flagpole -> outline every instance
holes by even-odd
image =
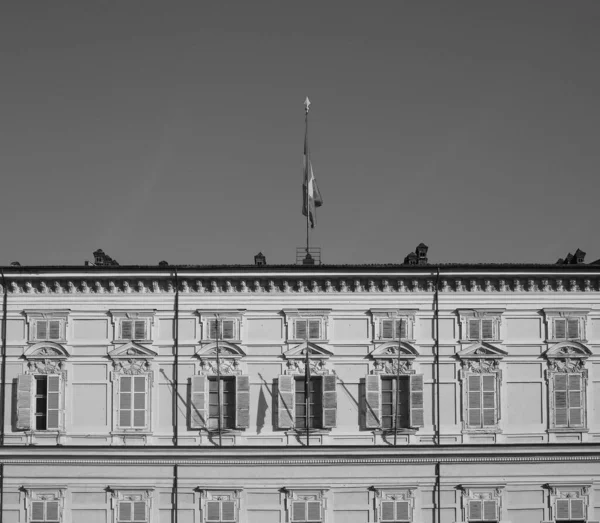
[[[308,143],[308,119],[309,105],[310,103],[307,96],[305,103],[305,155],[304,178],[306,185],[305,194],[306,216],[306,254],[308,259],[309,253],[309,232],[310,228],[309,225],[310,213],[309,190],[309,180],[310,158]]]
[[[307,443],[307,447],[310,446],[310,433],[309,429],[310,417],[310,400],[309,396],[310,390],[310,363],[309,350],[308,335],[309,322],[310,321],[306,320],[306,347],[305,370],[305,397],[306,419],[306,427]]]
[[[399,408],[399,401],[400,395],[399,391],[400,377],[400,343],[402,337],[398,336],[398,347],[396,377],[396,393],[394,415],[394,446],[397,446],[397,433],[398,429],[397,425]],[[402,326],[399,326],[400,331]],[[394,322],[400,320],[394,320]]]
[[[219,351],[220,353],[219,344],[219,326],[218,315],[215,314],[216,340],[216,354],[217,376],[217,391],[218,423],[218,427],[219,447],[223,446],[222,445],[221,424],[221,391],[220,358]]]

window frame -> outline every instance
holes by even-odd
[[[286,332],[286,344],[299,343],[308,341],[314,343],[327,343],[330,336],[329,316],[332,309],[284,309],[283,312],[285,320]],[[298,322],[306,321],[306,336],[299,337],[297,329]],[[318,321],[319,329],[318,337],[311,336],[310,329],[310,322],[316,325]]]
[[[546,325],[546,343],[556,343],[572,341],[587,343],[587,333],[590,308],[544,308],[543,312]],[[558,337],[557,321],[565,322],[565,336]],[[574,324],[577,322],[577,337],[569,336],[569,323]]]
[[[50,343],[66,343],[67,333],[67,329],[69,325],[69,320],[70,310],[23,310],[26,317],[26,321],[28,325],[28,343],[37,344],[45,342]],[[58,328],[59,330],[58,337],[50,337],[51,330],[50,325],[51,322],[58,322]],[[38,337],[38,323],[46,323],[46,331],[47,335],[44,337]]]
[[[503,497],[505,484],[493,484],[479,483],[477,484],[463,484],[458,487],[462,492],[462,502],[463,520],[467,523],[499,523],[505,520],[504,515]],[[471,517],[471,511],[472,503],[481,503],[481,518],[476,518]],[[495,515],[491,518],[486,516],[486,503],[494,502]]]
[[[499,368],[499,359],[491,359],[483,358],[481,359],[466,359],[462,361],[463,367],[459,373],[462,391],[462,432],[466,434],[473,433],[502,433],[500,425],[502,417],[502,372]],[[493,391],[483,389],[483,377],[492,377],[494,385],[494,424],[484,424],[484,406],[485,398],[484,393]],[[471,393],[480,392],[480,423],[477,425],[470,423],[470,414],[469,410],[478,410],[470,408]],[[473,377],[478,377],[481,385],[479,391],[471,390],[471,382]],[[485,410],[491,410],[491,407],[485,407]]]
[[[311,406],[309,414],[311,415],[309,420],[306,419],[306,414],[302,416],[298,414],[298,405],[306,406],[306,400],[302,401],[298,401],[298,395],[305,395],[306,377],[301,375],[294,375],[294,425],[295,429],[301,432],[316,430],[323,430],[323,383],[322,376],[318,375],[314,376],[310,375],[310,382],[315,385],[318,383],[318,389],[311,390],[309,385],[309,397],[312,395],[316,401],[309,400]],[[299,428],[298,424],[299,419],[304,419],[304,426]],[[311,426],[310,421],[316,421],[316,425]],[[318,405],[318,412],[316,407]]]
[[[375,512],[373,520],[376,523],[412,523],[414,520],[414,515],[416,511],[416,502],[415,493],[417,490],[417,485],[381,485],[370,487],[375,493]],[[393,503],[394,519],[389,519],[384,517],[384,503]],[[406,505],[407,511],[407,518],[402,519],[398,517],[398,503],[402,503]]]
[[[503,324],[502,319],[505,309],[493,308],[479,308],[475,309],[457,309],[459,321],[460,333],[459,343],[464,344],[471,344],[475,342],[501,343],[503,336]],[[483,337],[483,321],[491,321],[491,337]],[[478,334],[476,337],[471,331],[471,326],[473,321],[478,321]]]
[[[371,315],[372,323],[372,338],[374,343],[387,343],[391,341],[415,342],[415,318],[417,310],[411,309],[385,308],[387,309],[374,308],[369,311]],[[388,329],[384,326],[391,321],[393,322],[392,333],[392,337],[384,335]],[[402,325],[404,325],[404,333],[402,333]]]
[[[237,376],[233,375],[218,376],[216,375],[210,375],[206,376],[208,384],[207,412],[207,424],[210,430],[217,430],[219,421],[217,417],[211,415],[211,408],[213,405],[211,402],[211,383],[217,383],[221,382],[218,392],[220,394],[221,406],[221,431],[229,431],[237,429],[236,418],[236,408],[237,404],[236,383]],[[223,385],[225,381],[233,383],[232,391],[230,391],[232,401],[232,415],[226,416],[223,408],[224,402],[224,394],[225,394]],[[225,426],[225,418],[231,419],[230,426]],[[211,425],[211,420],[215,420],[213,425]]]
[[[543,486],[549,490],[550,516],[552,521],[558,523],[568,523],[571,521],[579,521],[583,522],[588,521],[590,505],[590,498],[591,484],[574,481],[567,481],[558,483],[548,483]],[[568,517],[560,517],[559,508],[559,503],[564,505],[565,500],[568,504]],[[573,515],[572,510],[573,501],[581,502],[582,513]]]
[[[111,498],[112,518],[113,523],[153,523],[153,495],[154,487],[144,487],[140,486],[124,487],[108,487],[112,494]],[[121,503],[132,503],[131,519],[120,519]],[[135,503],[143,503],[145,507],[145,520],[134,519],[135,513]]]
[[[151,343],[157,333],[154,331],[156,310],[137,310],[110,310],[109,312],[113,326],[113,342],[122,344],[125,343]],[[136,337],[136,322],[144,321],[145,327],[144,338],[140,338]],[[123,337],[123,328],[124,322],[133,321],[131,331],[132,337]]]
[[[242,509],[241,504],[241,488],[221,489],[217,489],[198,487],[196,490],[200,492],[200,519],[201,523],[240,523],[240,513]],[[223,507],[223,502],[234,503],[234,519],[222,519]],[[208,503],[220,502],[219,513],[219,519],[208,519]]]
[[[40,485],[28,485],[23,487],[25,494],[25,523],[62,523],[64,520],[64,510],[66,487],[61,485],[57,486],[47,487]],[[34,504],[44,503],[43,513],[47,516],[47,503],[57,503],[57,519],[49,519],[46,517],[43,519],[33,519]]]
[[[286,495],[285,500],[286,523],[327,523],[327,494],[328,488],[320,487],[317,486],[312,488],[297,488],[283,489]],[[319,519],[309,518],[309,503],[319,504]],[[297,519],[294,514],[295,506],[303,503],[305,507],[304,511],[305,519]]]
[[[34,372],[17,375],[17,430],[25,430],[32,433],[47,434],[59,434],[64,432],[65,420],[65,372],[52,372],[44,373]],[[38,393],[38,383],[46,382],[46,394]],[[55,426],[49,424],[48,419],[51,411],[55,412]],[[45,428],[37,428],[39,418],[45,418]],[[55,395],[54,407],[50,406],[51,401],[49,394]],[[46,399],[43,403],[44,413],[39,412],[41,399]],[[49,390],[52,381],[54,390]]]

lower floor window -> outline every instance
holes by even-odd
[[[306,388],[306,378],[296,378],[295,383],[295,425],[297,429],[316,428],[321,428],[321,417],[322,419],[321,406],[322,390],[320,377],[311,377]],[[308,393],[308,413],[307,410],[307,391]]]
[[[319,523],[322,521],[321,514],[321,501],[301,500],[303,501],[292,501],[292,516],[291,521],[294,523]]]
[[[30,521],[33,523],[59,523],[59,501],[31,501],[31,516]]]
[[[146,509],[146,501],[120,501],[118,504],[118,523],[137,522],[147,522]]]

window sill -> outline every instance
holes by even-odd
[[[120,434],[121,436],[128,435],[138,435],[151,436],[154,434],[146,428],[142,428],[144,429],[116,429],[115,431],[111,431],[110,434],[119,436]]]
[[[114,339],[112,344],[124,344],[129,343],[148,344],[152,344],[154,340],[146,339]]]
[[[549,433],[587,433],[589,432],[589,428],[580,427],[576,427],[570,428],[571,427],[566,427],[564,428],[551,428],[547,429],[548,434]]]
[[[495,427],[492,427],[488,428],[463,428],[462,433],[465,434],[501,434],[502,432],[501,428]]]
[[[305,429],[288,429],[285,434],[294,435],[298,435],[302,436],[307,434],[307,431],[311,435],[329,435],[332,429],[325,429],[319,428],[317,429],[309,429],[308,431]]]
[[[226,429],[221,429],[220,433],[223,435],[231,435],[236,436],[243,435],[244,431],[245,430],[239,429],[228,429],[224,428]],[[204,432],[209,434],[210,435],[218,435],[220,430],[216,429],[200,429]]]
[[[373,432],[376,435],[389,436],[387,435],[400,434],[413,435],[417,434],[418,430],[417,428],[400,428],[395,430],[391,429],[374,429]]]

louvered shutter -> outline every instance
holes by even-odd
[[[321,522],[321,501],[308,501],[307,504],[307,519],[306,517],[307,522]]]
[[[556,339],[565,339],[566,337],[566,332],[567,326],[566,319],[555,319],[554,322],[554,326],[555,330],[554,337]]]
[[[222,513],[221,522],[235,522],[236,518],[235,517],[235,501],[222,501],[221,505]]]
[[[407,323],[405,319],[398,319],[396,322],[396,335],[398,339],[406,339],[408,335],[407,334]]]
[[[35,377],[30,374],[23,374],[18,376],[17,381],[17,421],[16,423],[17,429],[24,430],[32,430],[32,413],[35,382]]]
[[[222,330],[222,338],[226,340],[229,340],[234,339],[234,320],[223,320],[221,324]]]
[[[48,335],[48,339],[53,340],[59,340],[61,339],[60,332],[60,320],[51,320],[47,323],[49,324]]]
[[[306,522],[306,503],[303,501],[292,501],[292,522]]]
[[[133,502],[133,522],[141,522],[146,521],[146,502]]]
[[[582,385],[582,376],[579,374],[572,373],[568,375],[568,388],[569,426],[579,426],[583,425]]]
[[[143,340],[147,339],[146,330],[146,321],[144,320],[137,320],[133,323],[135,323],[135,339],[138,340]]]
[[[480,320],[476,319],[470,319],[468,322],[469,330],[469,334],[468,338],[472,340],[478,340],[481,338],[480,331]]]
[[[278,379],[278,427],[282,429],[290,429],[294,427],[295,421],[295,383],[294,376],[290,375],[280,375]]]
[[[216,339],[217,337],[217,324],[216,320],[209,320],[208,323],[208,339]]]
[[[385,339],[392,339],[394,336],[394,320],[388,319],[383,319],[381,323],[382,331],[382,333],[381,337]]]
[[[131,320],[122,320],[121,323],[121,339],[132,339],[133,335],[133,321]]]
[[[295,339],[307,339],[307,321],[305,320],[304,320],[299,319],[295,320]]]
[[[410,522],[410,507],[408,501],[396,501],[396,513],[397,521],[402,522]]]
[[[129,501],[120,501],[118,505],[118,517],[119,521],[127,522],[132,520],[132,503]]]
[[[486,521],[497,521],[497,509],[495,500],[483,500],[483,519]]]
[[[146,425],[146,419],[147,397],[146,399],[147,391],[146,383],[147,377],[145,376],[134,376],[133,378],[134,392],[134,405],[133,428],[144,428]]]
[[[366,391],[365,396],[365,406],[366,410],[365,415],[365,422],[366,428],[379,428],[381,424],[380,412],[381,398],[381,379],[379,375],[367,375],[365,379],[365,387]]]
[[[206,522],[220,522],[220,505],[221,505],[220,501],[206,501]]]
[[[46,501],[46,522],[59,522],[59,501]]]
[[[570,516],[569,515],[569,506],[570,504],[568,499],[557,499],[556,502],[556,519],[568,520]]]
[[[568,339],[578,339],[580,338],[579,329],[579,320],[577,319],[570,319],[567,322]]]
[[[410,375],[410,427],[424,427],[424,401],[423,396],[424,380],[423,375],[420,374]]]
[[[395,501],[381,501],[381,519],[380,517],[381,522],[393,522],[395,519],[394,509]]]
[[[308,324],[309,326],[309,339],[315,340],[319,340],[322,337],[320,332],[321,328],[321,320],[315,319],[317,320],[309,320]]]
[[[132,376],[120,376],[119,399],[119,425],[123,428],[128,428],[132,426],[133,397],[132,382]]]
[[[570,517],[573,520],[585,520],[585,510],[584,501],[581,499],[570,499],[570,508],[571,512]]]
[[[482,375],[482,403],[483,425],[485,427],[497,425],[497,416],[496,412],[497,402],[496,393],[497,395],[496,386],[496,377],[493,375]]]
[[[236,403],[236,427],[241,428],[248,428],[250,422],[249,418],[250,414],[250,392],[249,375],[241,375],[235,377]]]
[[[469,520],[478,521],[482,520],[483,512],[483,508],[482,506],[483,502],[479,500],[469,500]]]
[[[336,375],[332,374],[322,375],[322,428],[333,428],[336,426],[337,406]]]
[[[47,378],[47,430],[60,430],[60,398],[61,380],[59,375],[48,375]]]
[[[567,397],[568,393],[567,388],[567,374],[558,373],[554,375],[554,419],[556,427],[568,427],[568,401]]]
[[[45,501],[31,501],[31,521],[44,521],[44,509]]]
[[[467,388],[468,418],[467,423],[469,427],[481,427],[482,423],[481,414],[482,416],[481,407],[481,398],[482,394],[481,385],[481,377],[478,375],[469,375],[467,381]]]
[[[482,320],[481,321],[481,338],[484,340],[492,340],[494,339],[493,330],[493,320],[489,319],[484,319]]]
[[[191,377],[191,389],[190,394],[191,398],[190,407],[190,429],[201,429],[206,428],[206,423],[207,411],[206,402],[208,394],[206,390],[208,381],[205,376],[195,375]]]
[[[36,324],[36,339],[39,340],[46,340],[47,338],[47,328],[48,324],[47,321],[43,320],[37,320],[35,326]]]

